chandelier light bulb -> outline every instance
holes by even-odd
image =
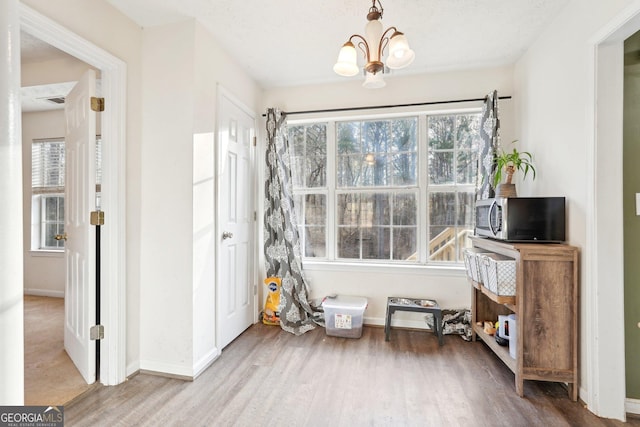
[[[403,68],[411,64],[415,58],[415,53],[409,46],[408,41],[402,32],[396,32],[391,38],[389,44],[389,57],[387,61],[387,66],[392,69],[398,69]]]
[[[342,76],[353,76],[359,73],[359,69],[357,63],[357,53],[354,46],[352,42],[349,41],[344,44],[339,53],[337,61],[333,68],[336,73]]]
[[[362,85],[364,88],[373,89],[385,87],[386,83],[383,78],[383,72],[373,73],[367,72],[365,80]]]

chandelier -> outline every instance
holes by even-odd
[[[336,73],[342,76],[354,76],[360,72],[357,62],[357,54],[353,40],[355,40],[359,48],[364,54],[366,61],[364,66],[365,80],[362,87],[369,88],[378,88],[386,86],[382,76],[386,68],[393,69],[401,69],[412,63],[415,57],[414,51],[410,48],[407,40],[403,33],[398,31],[396,27],[391,27],[383,31],[381,20],[383,15],[383,8],[379,0],[372,0],[372,5],[367,15],[368,22],[365,27],[365,37],[358,34],[352,35],[340,50],[337,61],[333,68]],[[382,57],[387,46],[389,54],[386,60],[386,64],[382,62]]]

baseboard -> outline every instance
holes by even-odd
[[[194,366],[194,373],[195,371],[194,379],[198,377],[201,374],[220,356],[221,352],[216,348],[214,348],[197,362]]]
[[[640,399],[632,399],[628,398],[626,399],[625,400],[625,412],[629,414],[633,414],[636,415],[640,414]]]
[[[143,374],[156,376],[180,380],[190,382],[194,380],[194,376],[182,375],[175,374],[164,372],[151,370],[141,369],[137,372],[140,374]]]
[[[392,328],[417,329],[422,329],[429,330],[426,322],[423,317],[421,320],[416,320],[400,319],[392,318],[391,325]],[[385,318],[369,317],[364,317],[363,321],[364,325],[371,326],[385,326]]]
[[[127,365],[126,370],[126,377],[127,379],[134,376],[138,373],[140,369],[140,364],[137,360]]]
[[[60,298],[64,298],[64,291],[49,290],[39,289],[25,288],[23,291],[24,295],[40,296]]]
[[[140,360],[140,373],[161,376],[189,381],[193,381],[194,378],[192,370],[186,367],[179,365],[175,365],[162,362],[144,360]]]

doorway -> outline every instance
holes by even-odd
[[[622,164],[623,154],[624,56],[624,40],[640,29],[640,5],[634,4],[624,9],[589,39],[591,59],[589,73],[591,101],[588,106],[587,116],[593,139],[589,141],[589,176],[587,181],[591,183],[587,213],[587,242],[588,250],[584,261],[588,271],[585,296],[587,309],[586,346],[593,350],[588,352],[585,364],[590,385],[587,398],[590,410],[600,416],[625,420],[625,412],[640,413],[640,405],[631,403],[626,397],[625,346],[625,323],[623,309],[625,296],[624,281],[624,244],[625,230],[621,220],[623,209],[623,187]]]
[[[125,144],[126,64],[110,54],[21,3],[19,11],[21,30],[101,71],[102,79],[102,92],[110,107],[103,112],[102,140],[108,143],[110,148],[103,153],[102,160],[103,169],[101,199],[102,210],[109,212],[101,238],[102,255],[101,260],[102,267],[100,279],[103,285],[100,297],[101,301],[101,323],[108,332],[100,343],[101,362],[100,367],[100,382],[106,385],[114,385],[123,382],[126,376],[126,362],[125,355],[126,335],[125,322],[126,304],[125,281],[126,276],[125,263],[126,256],[125,215],[126,190],[125,185],[125,167],[126,163]]]

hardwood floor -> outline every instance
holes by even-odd
[[[64,299],[25,295],[24,300],[25,367],[25,405],[63,405],[90,388],[86,383],[67,354],[64,349]]]
[[[525,381],[525,399],[516,396],[513,375],[481,342],[467,343],[457,336],[445,336],[445,345],[440,347],[435,336],[427,332],[393,329],[390,342],[385,342],[383,328],[365,327],[361,339],[326,337],[323,329],[319,328],[299,337],[284,332],[277,327],[255,324],[228,346],[216,362],[193,382],[140,374],[117,386],[96,388],[65,407],[65,426],[326,426],[605,426],[640,425],[640,420],[631,419],[626,423],[597,418],[580,404],[570,400],[560,384]]]

